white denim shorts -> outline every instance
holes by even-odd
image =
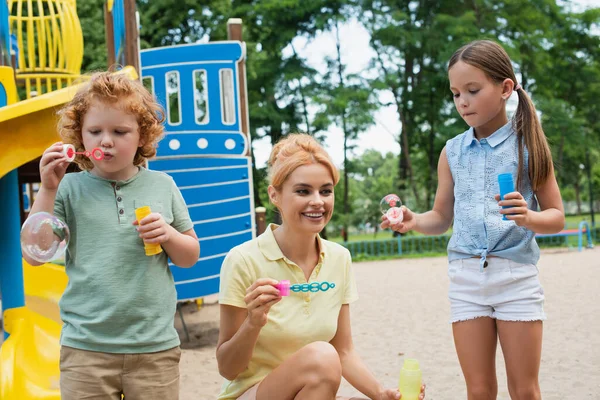
[[[448,274],[450,280],[449,289],[449,297],[451,308],[450,323],[468,320],[480,317],[488,317],[504,321],[534,321],[545,320],[546,316],[543,307],[545,298],[543,289],[539,280],[537,266],[532,264],[522,264],[504,258],[494,257],[487,257],[487,267],[480,271],[480,258],[471,258],[454,260],[449,263]]]

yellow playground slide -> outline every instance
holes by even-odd
[[[4,315],[4,326],[10,336],[2,345],[0,356],[1,365],[0,398],[8,400],[27,400],[31,399],[60,400],[59,381],[59,338],[61,326],[58,311],[58,299],[66,287],[67,279],[63,268],[57,265],[49,264],[39,267],[32,267],[24,263],[26,307],[7,310]]]
[[[10,335],[0,348],[0,400],[59,400],[59,338],[61,326],[58,310],[58,301],[66,286],[67,280],[63,267],[57,265],[49,264],[39,267],[32,267],[24,263],[24,285],[26,306],[7,310],[4,315],[4,328]],[[56,111],[73,96],[75,88],[71,87],[0,108],[0,177],[20,166],[40,156],[49,145],[58,140],[56,129]],[[0,67],[0,79],[10,96],[15,96],[12,68]],[[2,232],[9,235],[18,234],[13,232]]]

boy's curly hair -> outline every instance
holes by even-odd
[[[90,79],[78,90],[73,99],[58,112],[59,118],[58,129],[64,143],[73,145],[78,152],[84,151],[82,136],[82,124],[85,116],[94,101],[99,101],[112,105],[119,103],[124,111],[136,116],[141,142],[144,146],[139,147],[134,158],[133,164],[137,166],[142,165],[149,158],[153,157],[156,153],[156,145],[163,135],[163,123],[165,119],[165,114],[161,105],[157,103],[152,94],[144,87],[140,81],[131,79],[126,74],[109,72],[100,72],[92,75]],[[75,160],[80,169],[91,170],[94,166],[89,159],[78,155]]]

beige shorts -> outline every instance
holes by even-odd
[[[127,400],[167,399],[174,400],[179,399],[179,363],[181,352],[179,347],[155,353],[121,354],[94,352],[62,346],[60,353],[60,382],[61,400],[105,400],[109,399],[120,400],[123,393]]]

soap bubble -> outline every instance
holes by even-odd
[[[65,252],[69,242],[70,234],[68,227],[65,223],[56,217],[46,212],[39,212],[29,216],[23,225],[20,238],[22,251],[30,258],[39,262],[45,263],[61,257]]]
[[[402,204],[401,200],[397,195],[393,194],[387,194],[380,202],[380,208],[382,213],[385,214],[392,225],[403,221],[403,212],[401,208]]]

